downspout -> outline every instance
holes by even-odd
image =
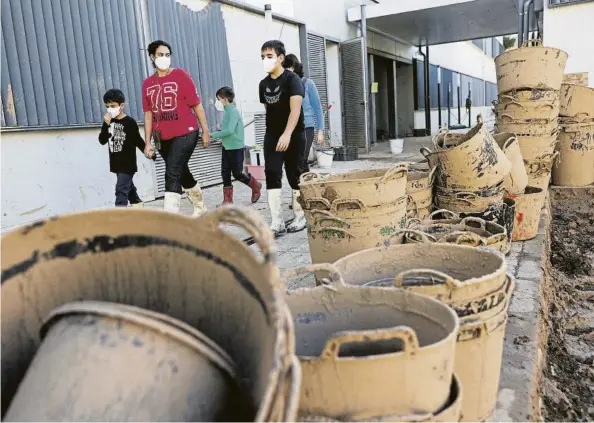
[[[534,0],[527,0],[524,2],[523,9],[523,32],[524,34],[523,39],[526,43],[529,39],[530,27],[529,28],[530,16],[530,8],[533,4]],[[518,46],[521,47],[521,45]]]
[[[426,135],[430,135],[430,99],[429,76],[429,70],[428,55],[422,52],[420,45],[418,52],[424,59],[424,101],[425,117]],[[428,46],[426,50],[428,54],[428,48]]]
[[[367,116],[366,117],[367,124],[366,126],[367,136],[365,150],[369,153],[369,143],[372,138],[370,132],[371,123],[369,91],[369,81],[368,74],[369,70],[368,55],[368,41],[367,32],[366,9],[366,5],[362,4],[361,7],[361,32],[363,48],[363,69],[364,91],[364,104]]]
[[[523,5],[526,0],[517,0],[518,23],[518,33],[517,37],[518,47],[521,47],[523,40],[524,27],[523,24]]]

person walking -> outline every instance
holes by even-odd
[[[159,40],[151,42],[147,48],[149,57],[156,72],[143,81],[142,94],[145,123],[145,155],[150,158],[154,153],[151,143],[151,137],[165,162],[165,187],[164,210],[179,214],[181,203],[181,195],[184,190],[194,209],[192,216],[197,217],[206,212],[201,188],[189,170],[188,164],[198,142],[200,126],[202,130],[202,143],[205,148],[209,145],[210,139],[205,112],[193,80],[185,70],[171,67],[172,47],[164,41]]]
[[[303,171],[303,165],[307,143],[305,133],[302,103],[305,94],[303,83],[296,74],[283,68],[286,52],[284,44],[279,39],[265,42],[261,49],[264,71],[269,75],[260,82],[259,89],[260,102],[266,106],[266,132],[264,142],[265,171],[268,202],[271,215],[271,229],[277,237],[286,232],[297,232],[306,228],[305,214],[299,202],[299,179]],[[283,164],[290,185],[293,191],[293,210],[295,217],[289,226],[285,227],[282,210],[282,174]]]
[[[226,86],[219,89],[216,94],[216,99],[215,108],[219,111],[224,112],[221,131],[213,132],[212,137],[218,139],[222,139],[223,148],[222,153],[221,171],[223,182],[223,189],[224,199],[222,205],[233,203],[233,187],[231,179],[232,174],[236,180],[248,186],[252,190],[251,201],[253,203],[257,202],[260,198],[261,184],[252,175],[244,173],[244,127],[241,113],[236,107],[234,102],[235,94],[232,88]]]
[[[325,124],[321,101],[318,90],[314,82],[310,79],[304,76],[303,66],[295,54],[288,54],[285,59],[283,66],[287,69],[295,73],[301,78],[304,85],[305,93],[302,104],[304,115],[304,123],[307,142],[306,153],[304,165],[304,172],[310,172],[308,157],[310,156],[316,129],[317,131],[317,143],[321,146],[324,142],[324,134]]]

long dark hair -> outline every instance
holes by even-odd
[[[293,68],[295,74],[296,73],[299,77],[303,78],[304,76],[303,66],[295,54],[288,54],[285,58],[284,63],[283,61],[283,65],[284,69]]]

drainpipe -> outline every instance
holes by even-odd
[[[524,42],[529,40],[530,26],[529,28],[530,16],[530,7],[533,6],[534,0],[526,0],[523,6],[523,38]]]
[[[370,86],[368,74],[369,70],[368,55],[368,41],[367,32],[366,9],[366,5],[361,5],[361,31],[363,47],[363,69],[364,91],[364,105],[366,110],[367,116],[366,115],[367,120],[366,131],[367,129],[366,151],[369,152],[369,143],[372,138],[371,133],[371,117],[369,103],[369,96]]]
[[[272,29],[272,9],[271,4],[265,4],[264,8],[265,12],[265,18],[266,34],[267,40],[271,39]]]
[[[427,54],[422,52],[420,45],[418,52],[424,59],[424,103],[425,117],[426,135],[430,135],[430,96],[429,79],[428,46],[426,49]]]
[[[524,4],[526,0],[517,0],[518,22],[518,36],[517,34],[518,47],[521,47],[523,40],[524,27],[523,26],[523,4]]]
[[[441,68],[439,65],[437,68],[437,87],[438,95],[437,99],[438,115],[438,129],[441,128],[442,124],[441,107]]]

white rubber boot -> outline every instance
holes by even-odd
[[[185,190],[189,200],[194,208],[193,212],[192,217],[198,217],[202,215],[208,211],[204,203],[202,191],[198,183],[195,187]]]
[[[298,200],[300,197],[300,190],[293,190],[293,211],[295,216],[294,219],[288,227],[287,230],[290,234],[291,233],[299,232],[305,229],[307,225],[304,212],[302,207]]]
[[[164,210],[168,212],[175,213],[179,213],[181,205],[181,194],[176,193],[172,192],[166,192],[164,199]]]
[[[282,212],[282,189],[272,189],[267,191],[267,196],[269,208],[271,215],[271,223],[270,228],[273,233],[277,237],[285,233],[286,231],[285,225]]]

